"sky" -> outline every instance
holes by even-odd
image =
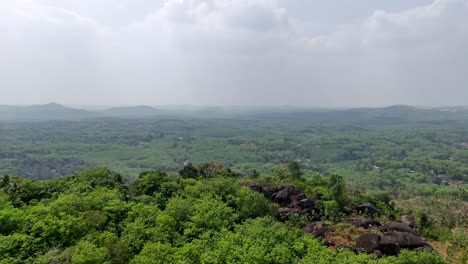
[[[196,0],[0,0],[0,104],[38,104],[54,102],[70,105],[248,105],[325,107],[380,106],[399,104],[422,106],[468,105],[468,0]]]

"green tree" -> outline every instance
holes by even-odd
[[[80,241],[75,248],[71,260],[72,264],[95,264],[99,263],[106,264],[111,264],[110,257],[108,250],[104,247],[98,247],[94,244],[87,241]]]

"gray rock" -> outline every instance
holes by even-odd
[[[362,251],[367,253],[371,253],[375,250],[379,248],[379,243],[381,238],[378,234],[372,233],[366,233],[359,236],[356,240],[356,248],[358,251]]]
[[[382,213],[380,210],[373,205],[369,203],[364,203],[366,204],[362,204],[356,207],[357,212],[363,214],[367,214],[371,216],[377,215],[381,215]]]
[[[282,205],[286,205],[290,203],[291,202],[290,195],[288,191],[289,190],[281,190],[277,192],[274,198],[274,202],[279,204]]]
[[[408,249],[413,249],[421,247],[424,247],[428,245],[423,239],[416,235],[411,233],[405,232],[391,231],[385,233],[380,241],[380,245],[397,244],[401,247],[399,248]]]
[[[358,219],[354,218],[356,219],[348,219],[344,221],[356,227],[364,227],[362,228],[376,227],[381,226],[381,223],[379,221],[371,219]]]
[[[296,205],[303,210],[309,209],[313,209],[315,206],[315,204],[313,200],[311,199],[305,198],[307,199],[303,199],[299,201],[298,201]]]
[[[381,244],[379,245],[379,249],[382,253],[383,255],[392,256],[397,256],[400,252],[400,248],[399,244],[395,243],[390,243],[386,244]]]
[[[393,231],[408,232],[406,233],[416,234],[416,232],[409,226],[403,223],[395,222],[390,222],[380,227],[379,230],[383,232]]]

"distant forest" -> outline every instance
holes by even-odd
[[[344,220],[357,217],[355,207],[369,201],[383,213],[375,219],[385,223],[399,220],[404,215],[411,215],[421,227],[416,231],[446,261],[457,263],[467,260],[468,195],[468,109],[463,107],[425,109],[403,106],[380,108],[337,110],[287,108],[242,110],[231,108],[158,109],[146,106],[117,108],[95,111],[68,108],[57,104],[34,106],[0,106],[0,174],[3,180],[0,213],[0,226],[4,226],[0,239],[0,254],[8,254],[10,263],[22,263],[32,256],[15,256],[19,248],[27,247],[34,256],[29,263],[39,263],[34,258],[72,260],[73,253],[97,249],[108,263],[124,263],[151,258],[151,251],[172,252],[167,255],[180,261],[180,254],[190,254],[198,246],[214,239],[219,247],[232,244],[243,233],[279,224],[271,218],[278,204],[265,195],[264,209],[249,216],[238,216],[247,213],[235,205],[235,199],[244,199],[240,193],[245,182],[273,185],[292,184],[311,197],[318,209],[319,218],[303,219],[301,215],[289,224],[300,230],[312,222],[322,221],[337,233]],[[204,234],[211,226],[189,235],[184,231],[191,220],[176,219],[172,238],[154,238],[154,233],[139,239],[138,249],[122,233],[126,225],[143,230],[150,227],[161,232],[158,220],[138,218],[140,213],[128,208],[119,216],[114,215],[112,204],[128,204],[148,210],[154,205],[153,219],[172,206],[177,209],[187,198],[192,203],[217,203],[236,217],[220,220],[213,234]],[[62,238],[42,238],[31,229],[30,222],[14,223],[19,219],[32,222],[47,215],[57,227],[68,222],[57,213],[62,210],[69,212],[72,225],[80,223],[91,214],[105,222],[102,227],[93,227],[80,235],[82,231],[49,230]],[[337,174],[344,181],[346,199],[340,202],[332,198],[330,182]],[[148,181],[159,181],[162,176],[168,183],[147,193],[138,188],[148,171],[158,174]],[[199,184],[226,184],[234,189],[225,197],[215,190],[205,191],[195,190]],[[288,244],[282,251],[297,254],[281,261],[274,259],[262,263],[290,263],[307,257]],[[106,243],[120,243],[126,253],[123,262],[118,262]],[[70,210],[58,206],[59,210],[51,208],[63,199],[77,200],[91,205],[71,205]],[[354,244],[359,234],[348,226],[338,233]],[[180,176],[187,164],[192,164],[198,170],[193,177]],[[80,200],[87,195],[109,197],[95,206],[93,201]],[[234,241],[222,241],[215,237],[225,227]],[[219,255],[213,255],[199,263],[224,263]],[[207,176],[202,164],[215,164],[215,175]],[[226,254],[231,250],[209,247],[217,254]],[[310,237],[294,233],[293,241],[306,239]],[[403,250],[402,254],[417,259],[416,253]],[[350,255],[348,263],[353,263],[355,254],[344,254],[340,258]],[[101,178],[106,182],[89,185]],[[306,246],[321,248],[323,243]],[[360,256],[368,262],[370,255]],[[67,242],[65,236],[75,237]],[[336,254],[319,250],[323,254]],[[286,228],[283,222],[278,229]],[[72,263],[94,263],[76,261]]]

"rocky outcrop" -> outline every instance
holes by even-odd
[[[365,228],[376,227],[382,226],[380,222],[376,220],[370,219],[352,218],[348,218],[350,219],[346,219],[345,222],[350,224],[356,227],[361,227]]]
[[[356,241],[356,248],[359,252],[360,251],[368,253],[371,253],[379,248],[379,243],[381,239],[380,235],[373,233],[365,233],[357,238]]]
[[[288,190],[289,189],[284,189],[279,191],[274,195],[273,202],[277,203],[283,206],[286,206],[291,203],[292,199],[291,195]]]
[[[288,217],[286,217],[287,214],[292,212],[302,214],[310,214],[314,212],[315,208],[315,203],[312,199],[308,198],[305,194],[300,188],[296,186],[291,184],[271,185],[262,185],[258,183],[247,183],[243,184],[249,187],[255,191],[261,192],[265,197],[278,204],[282,207],[272,215],[279,221],[287,221]]]
[[[375,249],[379,251],[384,255],[395,256],[399,254],[401,249],[415,250],[432,249],[432,247],[420,237],[417,234],[413,233],[397,231],[386,231],[381,237],[379,234],[371,233],[366,233],[360,236],[356,240],[356,249],[363,252],[370,253],[375,252]]]
[[[377,208],[373,205],[369,203],[365,203],[365,204],[358,205],[356,208],[356,211],[361,214],[366,214],[370,216],[378,215],[382,215],[382,212]]]
[[[399,244],[395,243],[392,243],[388,244],[381,244],[379,245],[379,249],[382,253],[383,255],[392,256],[397,256],[400,252],[400,248]]]
[[[411,233],[395,231],[390,231],[392,232],[388,232],[384,233],[382,238],[380,242],[381,245],[393,244],[397,244],[401,247],[399,248],[408,249],[415,249],[420,247],[424,247],[428,245],[423,239],[416,235]]]
[[[302,210],[308,212],[309,212],[313,211],[315,207],[315,203],[312,199],[306,198],[303,199],[298,201],[295,205],[296,206]]]
[[[390,222],[380,227],[379,230],[383,232],[393,231],[408,232],[406,233],[416,234],[416,232],[409,226],[403,223],[395,222]]]

